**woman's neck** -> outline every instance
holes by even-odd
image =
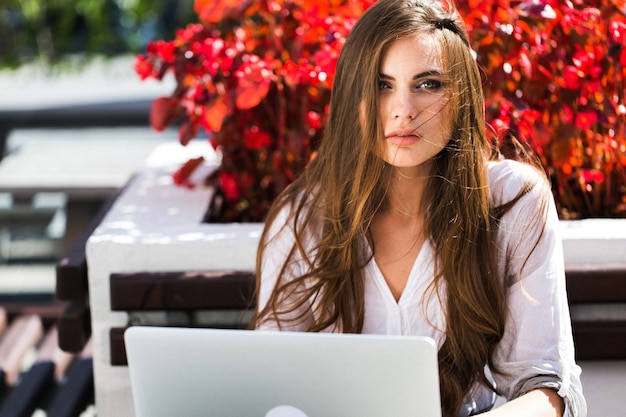
[[[428,181],[429,175],[420,170],[410,169],[394,168],[394,172],[392,176],[387,194],[387,207],[390,212],[394,212],[399,215],[409,217],[421,217],[424,212],[424,208],[428,206],[425,200],[427,197],[425,191]]]

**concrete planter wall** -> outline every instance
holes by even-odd
[[[583,220],[561,221],[565,261],[565,265],[622,265],[626,264],[626,219],[587,219]]]
[[[128,314],[110,311],[109,277],[111,273],[120,272],[201,270],[252,270],[262,224],[204,224],[200,223],[211,194],[210,190],[200,188],[193,190],[183,189],[172,184],[171,173],[186,155],[174,144],[159,147],[147,162],[146,168],[135,177],[119,198],[88,241],[86,252],[89,269],[89,284],[97,410],[100,417],[132,416],[132,401],[127,367],[110,366],[109,329],[124,326],[128,323]],[[626,220],[582,220],[562,223],[566,264],[574,265],[626,263]]]

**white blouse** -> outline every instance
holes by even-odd
[[[571,325],[566,293],[562,246],[558,228],[558,218],[552,197],[545,195],[547,188],[537,184],[526,194],[503,216],[499,225],[498,241],[501,277],[507,284],[508,313],[504,335],[497,348],[494,358],[500,369],[506,370],[507,375],[493,374],[494,383],[508,400],[537,388],[548,387],[556,389],[566,404],[565,416],[586,417],[586,406],[580,381],[581,369],[575,363]],[[445,339],[445,319],[441,302],[445,297],[445,290],[441,287],[439,296],[426,291],[434,278],[434,255],[432,246],[426,241],[416,259],[401,297],[396,301],[373,257],[364,268],[365,292],[365,311],[363,333],[399,335],[417,335],[432,337],[440,347]],[[286,207],[278,216],[269,231],[265,253],[261,268],[261,283],[258,309],[264,307],[276,282],[278,274],[294,242],[290,208]],[[512,200],[527,182],[538,184],[542,181],[533,169],[517,162],[506,160],[488,163],[491,196],[497,206]],[[485,409],[492,401],[492,393],[484,387],[478,387],[467,400],[459,416],[467,416]],[[295,277],[305,273],[306,263],[301,260],[290,264],[289,275]],[[320,230],[312,230],[306,235],[305,248],[314,248]],[[543,200],[548,202],[546,218],[536,218]],[[281,323],[283,330],[302,331],[307,326],[290,326]],[[277,323],[264,322],[258,329],[277,329]],[[508,277],[503,266],[508,261]]]

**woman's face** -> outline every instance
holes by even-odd
[[[447,105],[449,101],[441,54],[441,49],[434,37],[426,34],[422,34],[399,39],[392,43],[383,56],[379,74],[379,99],[385,138],[385,150],[384,161],[399,168],[419,168],[420,173],[429,174],[432,160],[448,143],[451,133],[451,122],[448,116]]]

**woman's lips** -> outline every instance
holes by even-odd
[[[414,144],[419,141],[421,137],[418,133],[414,131],[410,133],[394,132],[386,136],[386,140],[390,143],[399,146],[409,146]]]

